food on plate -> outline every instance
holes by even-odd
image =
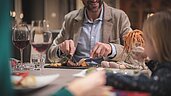
[[[90,68],[89,67],[86,71],[86,75],[87,74],[97,71],[97,68],[93,67]]]
[[[78,62],[76,62],[76,63],[69,59],[68,58],[67,62],[63,63],[53,63],[48,66],[55,67],[68,66],[82,67],[87,67],[88,65],[85,60],[86,59],[82,59]]]
[[[50,64],[51,67],[59,67],[63,65],[60,63],[53,63],[55,64]]]
[[[82,59],[77,63],[81,66],[84,67],[88,66],[88,65],[85,60],[87,59]]]
[[[87,67],[88,65],[85,60],[86,59],[82,59],[78,62],[73,62],[73,61],[69,59],[67,63],[67,66],[71,66],[82,67]]]
[[[25,72],[13,72],[12,75],[13,79],[12,77],[12,84],[13,82],[14,86],[19,87],[19,86],[24,87],[32,87],[36,85],[36,81],[35,76],[33,76],[29,75],[29,72],[27,71],[23,71]]]
[[[22,80],[20,84],[22,85],[20,86],[27,87],[34,87],[36,85],[36,81],[35,76],[28,76],[26,77]]]
[[[16,79],[12,79],[12,82],[14,86],[19,87],[34,87],[36,84],[36,80],[35,76],[29,76],[31,75],[27,76],[24,76],[26,77],[18,76],[14,78]]]
[[[109,68],[101,68],[91,67],[86,70],[86,74],[87,74],[97,71],[103,71],[101,70],[108,72],[114,72]]]
[[[60,58],[62,59],[58,62],[62,64],[53,64],[50,66],[58,67],[58,65],[65,66],[69,66],[82,67],[87,67],[88,65],[85,60],[87,59],[82,58],[78,63],[77,61],[73,56],[69,55],[64,55]]]

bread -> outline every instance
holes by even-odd
[[[26,87],[34,87],[36,84],[36,80],[35,76],[28,76],[26,77],[20,82],[21,86]]]

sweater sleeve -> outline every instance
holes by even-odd
[[[75,96],[65,87],[62,88],[54,94],[51,96]]]
[[[111,86],[112,86],[117,89],[126,90],[141,91],[148,92],[152,94],[152,96],[171,96],[171,70],[170,70],[166,68],[161,68],[161,69],[154,72],[153,76],[149,78],[142,74],[141,74],[138,76],[133,76],[125,75],[117,73],[118,74],[110,73],[106,73],[107,77],[106,75],[107,80],[106,85]]]

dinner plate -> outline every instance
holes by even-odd
[[[110,70],[114,73],[119,73],[127,75],[131,75],[134,76],[140,74],[140,71],[139,70],[127,69],[117,69],[109,68],[109,70]],[[72,75],[75,77],[82,77],[86,76],[86,73],[87,69],[83,70],[80,72]],[[104,68],[97,68],[97,70],[102,70],[106,68]]]
[[[90,68],[88,66],[84,67],[80,66],[52,66],[48,64],[49,65],[45,65],[44,68],[54,68],[67,69],[85,69]]]
[[[34,76],[35,78],[35,85],[33,86],[23,86],[25,87],[21,86],[15,86],[15,84],[13,88],[16,90],[30,90],[40,88],[45,86],[49,84],[53,81],[59,77],[59,74],[54,74],[52,75],[48,75]],[[12,78],[12,82],[16,82],[20,80],[21,80],[21,78],[23,77],[19,76],[12,75],[11,80]]]

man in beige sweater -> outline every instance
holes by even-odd
[[[57,36],[48,52],[50,60],[55,58],[59,59],[63,54],[69,54],[78,61],[83,58],[85,58],[87,63],[96,64],[100,64],[103,59],[104,61],[104,58],[110,59],[114,59],[118,57],[121,53],[123,47],[120,45],[123,41],[122,42],[122,37],[128,32],[132,30],[130,27],[130,22],[126,14],[121,10],[113,8],[109,6],[102,0],[82,0],[83,4],[84,4],[84,8],[77,10],[71,12],[66,15],[64,19],[63,26],[61,30],[59,35]]]

